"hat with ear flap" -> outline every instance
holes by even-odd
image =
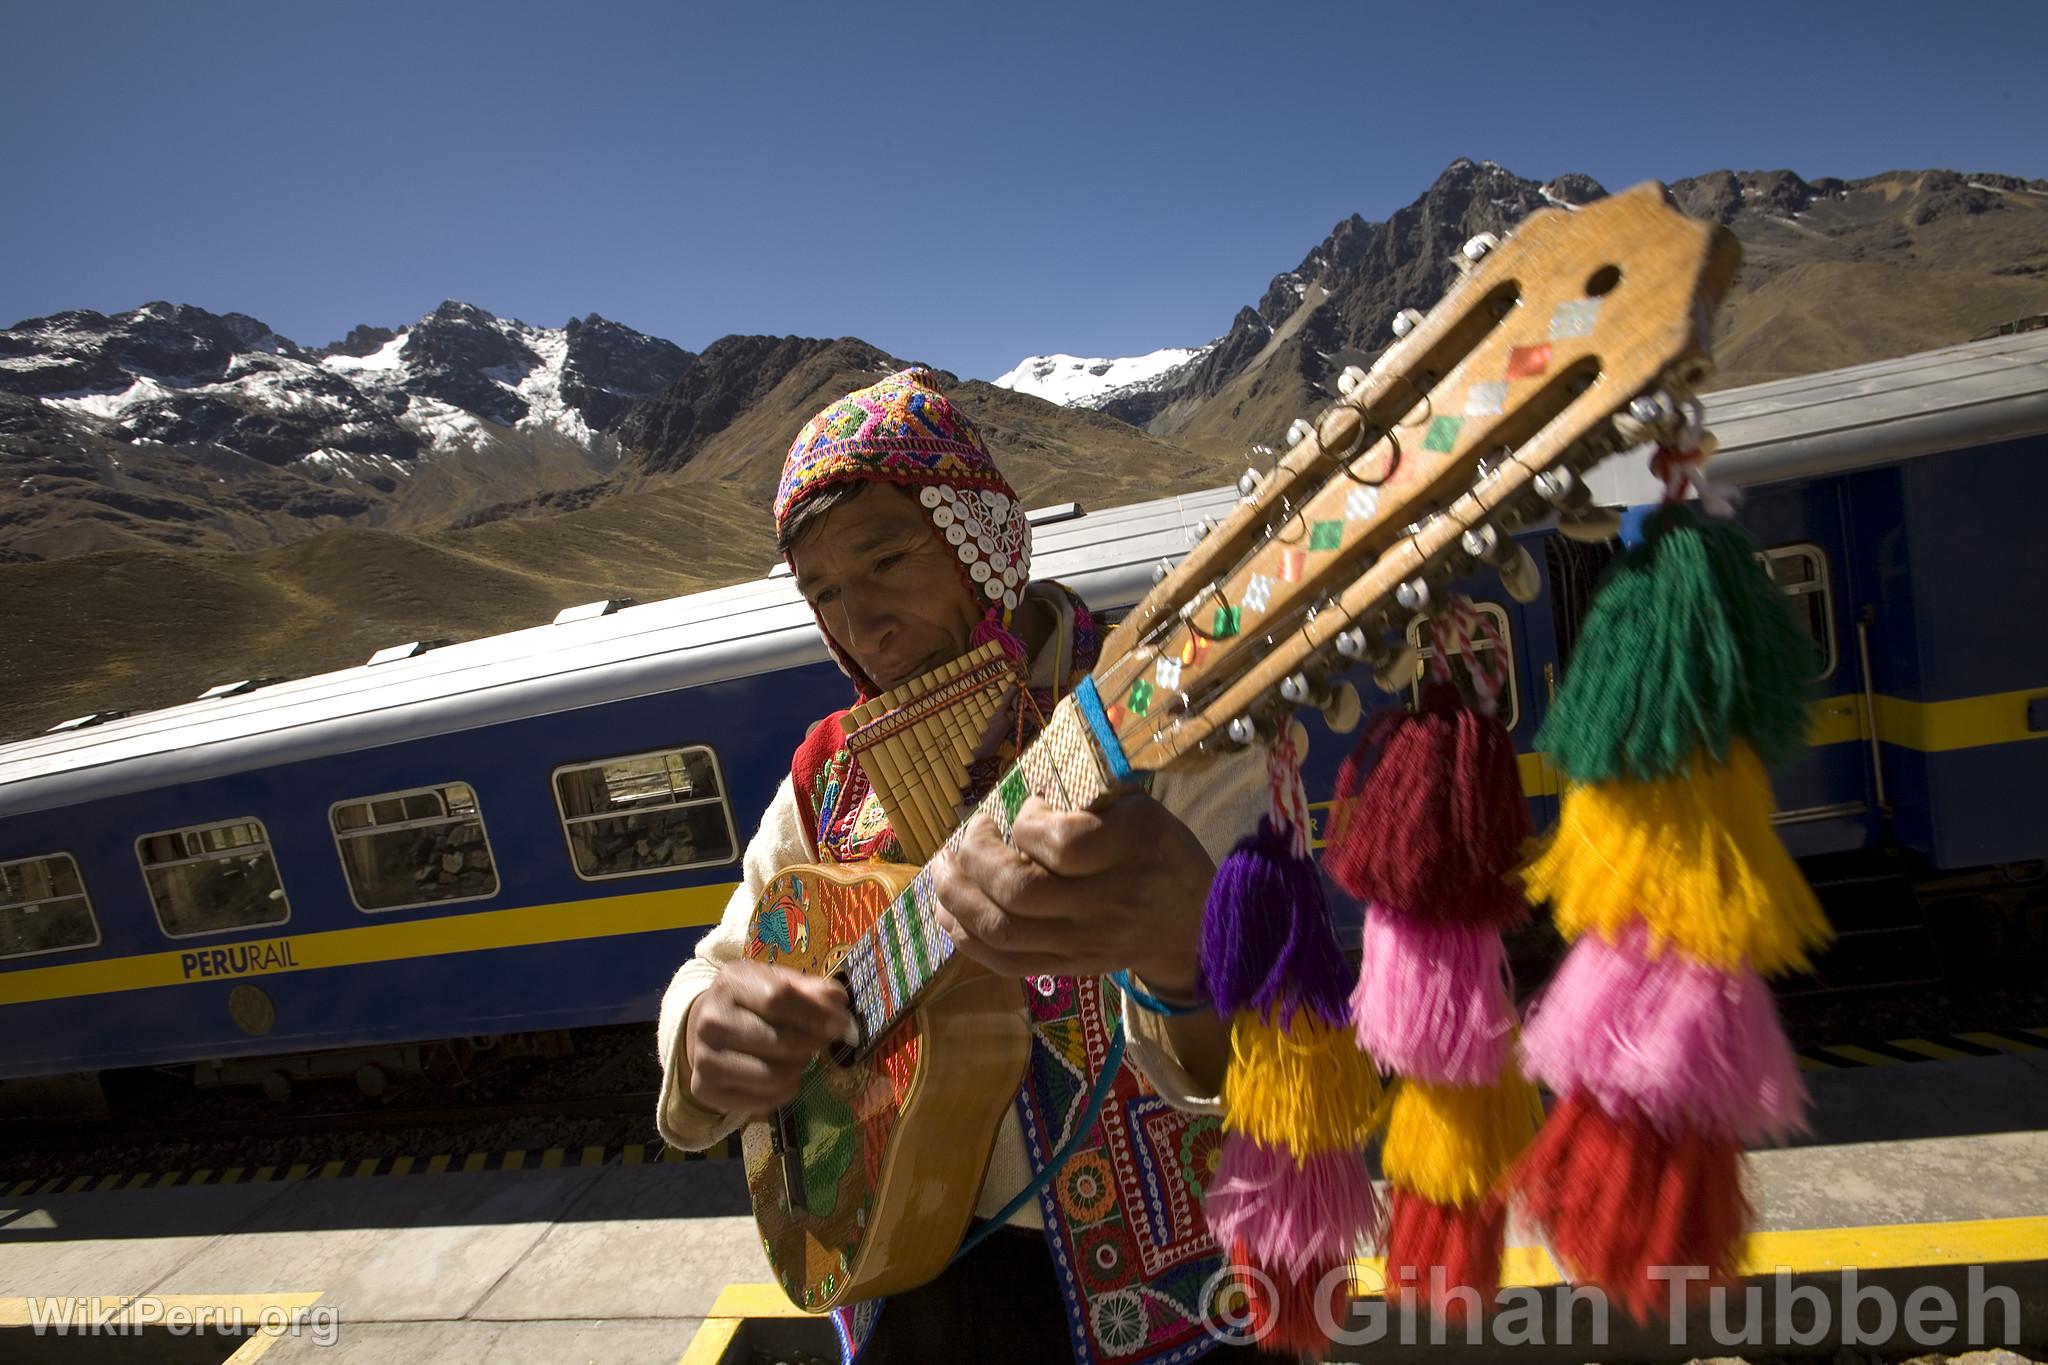
[[[937,374],[924,367],[909,367],[838,399],[812,417],[789,448],[772,507],[779,534],[807,499],[828,488],[851,483],[892,483],[914,493],[934,533],[949,547],[962,582],[985,611],[972,643],[995,638],[1016,654],[1023,652],[1005,628],[1029,578],[1030,529],[1014,491],[998,470],[976,425],[943,394]],[[826,632],[827,642],[864,697],[877,690]]]

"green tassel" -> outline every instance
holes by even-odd
[[[1807,683],[1821,662],[1812,641],[1757,558],[1754,542],[1733,522],[1704,518],[1688,505],[1661,508],[1646,521],[1644,541],[1616,563],[1589,613],[1564,683],[1537,740],[1566,778],[1581,784],[1615,780],[1652,781],[1685,772],[1702,747],[1718,762],[1726,760],[1732,742],[1746,739],[1770,767],[1790,759],[1805,743]]]

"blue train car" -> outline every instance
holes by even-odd
[[[190,704],[141,715],[93,714],[0,752],[0,1080],[144,1065],[185,1065],[652,1020],[669,973],[728,900],[743,845],[809,722],[845,703],[848,693],[786,574],[641,607],[572,610],[548,626],[440,648],[401,645],[356,668],[294,681],[229,683]],[[1778,783],[1781,827],[1852,934],[1923,970],[1944,938],[1934,903],[1994,904],[2006,926],[2040,913],[2048,824],[2048,645],[2023,604],[2048,559],[2027,520],[2048,444],[2048,332],[1715,395],[1707,419],[1723,441],[1715,472],[1749,487],[1742,516],[1821,651],[1811,755]],[[1544,570],[1545,595],[1523,606],[1490,579],[1462,584],[1495,622],[1510,684],[1503,703],[1538,826],[1554,816],[1557,782],[1534,740],[1608,550],[1536,530],[1523,538]],[[1144,595],[1156,564],[1185,552],[1202,518],[1227,513],[1235,494],[1224,490],[1083,515],[1073,507],[1038,514],[1036,571],[1066,581],[1112,619]],[[1348,742],[1311,717],[1310,799],[1325,807]],[[1595,494],[1619,507],[1654,497],[1646,472],[1617,460],[1593,472]],[[1838,985],[1899,978],[1846,955]]]

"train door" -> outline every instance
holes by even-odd
[[[1865,689],[1855,575],[1845,509],[1846,481],[1834,478],[1751,489],[1738,517],[1758,543],[1763,563],[1812,641],[1809,748],[1774,778],[1778,828],[1794,856],[1805,858],[1873,847],[1881,839],[1881,820],[1863,719]]]

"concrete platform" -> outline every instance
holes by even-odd
[[[0,1359],[83,1361],[301,1362],[487,1361],[523,1364],[700,1365],[743,1359],[750,1344],[829,1350],[826,1325],[791,1311],[773,1287],[749,1217],[738,1164],[715,1161],[377,1177],[348,1175],[251,1185],[92,1190],[0,1198]],[[2007,1341],[1995,1304],[1985,1321],[1990,1341],[1946,1344],[1954,1354],[1976,1344],[2048,1345],[2048,1051],[1811,1074],[1818,1130],[1808,1144],[1751,1156],[1751,1188],[1758,1215],[1747,1267],[1772,1294],[1807,1284],[1838,1301],[1845,1267],[1902,1301],[1918,1289],[1966,1298],[1974,1273],[1986,1291],[2009,1288],[2020,1308],[2018,1343]],[[1683,1343],[1632,1329],[1618,1314],[1605,1343],[1554,1340],[1576,1311],[1568,1304],[1543,1319],[1546,1344],[1513,1349],[1518,1361],[1646,1360],[1789,1353],[1783,1346],[1723,1346],[1701,1318]],[[1387,1319],[1383,1339],[1331,1359],[1474,1358],[1456,1336],[1432,1346],[1429,1324]],[[32,1328],[65,1298],[98,1302],[111,1325],[136,1324],[137,1335],[59,1341]],[[269,1311],[276,1333],[169,1336],[161,1326],[168,1312],[240,1305],[248,1327]],[[1513,1230],[1507,1282],[1546,1292],[1559,1284],[1557,1269],[1523,1229]],[[1800,1349],[1829,1353],[1842,1334]],[[1891,1348],[1915,1346],[1896,1323]]]

